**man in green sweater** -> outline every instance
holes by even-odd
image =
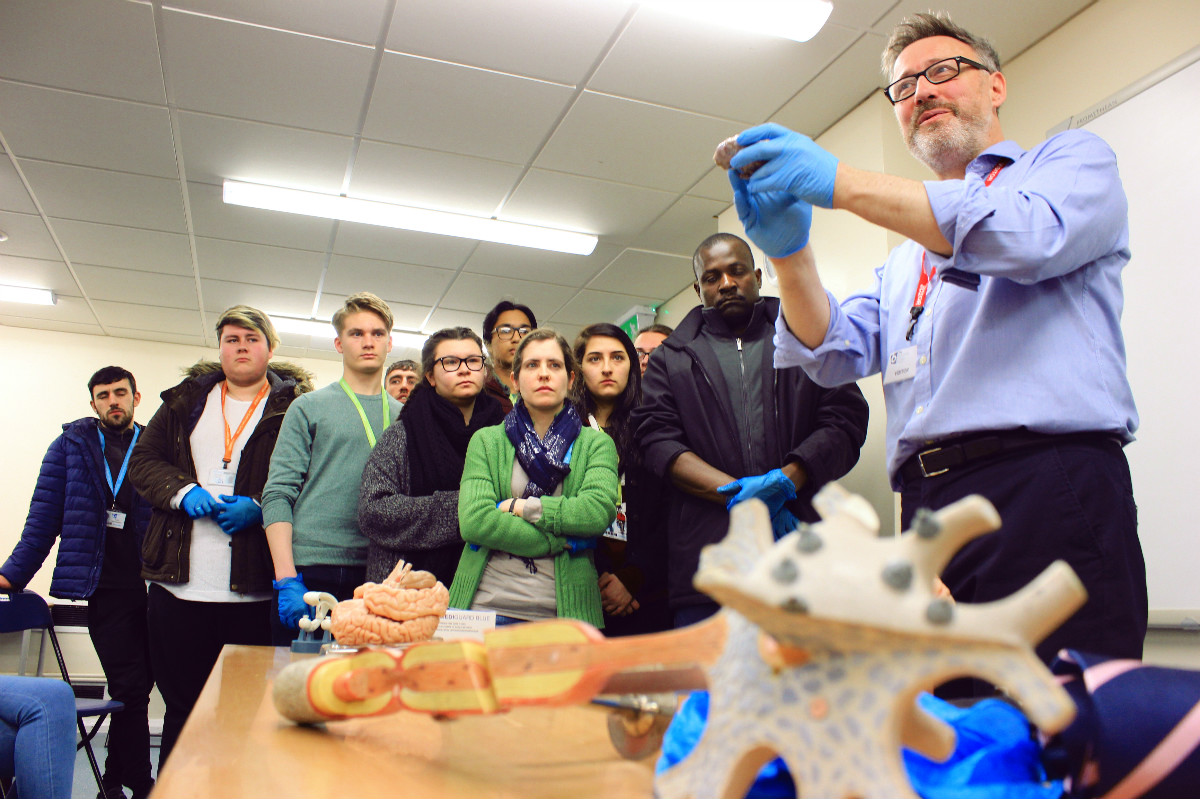
[[[274,566],[277,613],[276,644],[283,644],[293,635],[307,609],[301,597],[309,590],[328,592],[341,600],[352,598],[354,589],[364,582],[368,542],[357,524],[357,501],[363,468],[377,439],[398,415],[403,406],[382,389],[382,375],[391,345],[392,314],[386,302],[366,291],[349,297],[332,319],[337,335],[334,345],[343,358],[343,378],[336,383],[302,396],[289,407],[278,436],[262,498],[263,520]]]

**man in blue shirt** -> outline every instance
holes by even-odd
[[[993,47],[939,15],[917,14],[896,27],[884,55],[885,90],[909,150],[938,176],[924,183],[853,169],[800,135],[771,124],[741,133],[730,171],[737,207],[748,234],[772,259],[779,274],[783,313],[778,317],[776,367],[801,365],[819,384],[837,385],[882,372],[887,413],[888,466],[893,487],[902,493],[902,520],[906,528],[919,507],[939,508],[974,492],[988,497],[1002,514],[1002,530],[968,543],[944,570],[942,578],[959,602],[985,602],[1005,597],[1060,557],[1075,569],[1090,594],[1088,603],[1037,649],[1047,661],[1064,645],[1120,657],[1140,657],[1147,619],[1145,571],[1136,529],[1136,510],[1123,445],[1132,440],[1139,421],[1126,375],[1120,316],[1123,300],[1120,272],[1129,259],[1127,208],[1113,153],[1101,139],[1078,130],[1060,133],[1027,152],[1003,136],[997,111],[1006,98],[1006,83]],[[823,288],[808,240],[812,204],[846,210],[909,238],[877,269],[874,289],[839,302]]]

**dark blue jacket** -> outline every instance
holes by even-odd
[[[103,456],[97,431],[98,419],[88,417],[63,425],[63,432],[50,446],[43,460],[21,538],[8,560],[0,568],[0,573],[16,588],[24,588],[42,565],[56,538],[61,536],[50,591],[51,596],[64,599],[86,599],[94,593],[100,577],[105,549],[106,513],[110,492],[105,478]],[[151,506],[135,492],[135,507],[125,525],[137,535],[139,547],[151,514]]]

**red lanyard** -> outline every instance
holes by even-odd
[[[244,430],[248,422],[253,415],[257,407],[268,392],[270,386],[269,382],[264,384],[253,400],[236,431],[231,435],[230,427],[225,416],[225,403],[227,392],[227,382],[221,381],[221,406],[224,425],[224,445],[223,468],[227,468],[231,462],[234,444]]]
[[[910,321],[906,336],[906,341],[911,341],[914,333],[916,324],[924,309],[931,280],[936,273],[936,266],[926,271],[927,254],[923,249],[921,263],[921,272],[918,284],[910,311]],[[1008,162],[1002,159],[992,169],[984,179],[985,187],[990,186]]]

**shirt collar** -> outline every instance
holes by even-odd
[[[981,176],[989,172],[998,161],[1014,162],[1027,152],[1012,140],[1004,140],[986,149],[969,164],[966,170],[967,174],[976,174]]]

